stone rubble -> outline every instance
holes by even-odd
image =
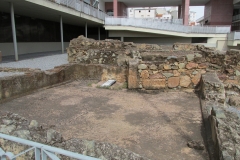
[[[38,122],[34,120],[30,121],[21,116],[17,114],[11,113],[0,112],[0,131],[1,133],[10,135],[29,140],[53,146],[81,154],[105,160],[113,159],[118,160],[150,160],[130,151],[108,143],[86,140],[74,139],[64,140],[61,134],[52,128],[43,128]],[[0,139],[0,147],[5,151],[12,152],[15,154],[20,153],[22,150],[30,148],[27,146],[21,145],[13,142],[2,139]],[[26,160],[30,160],[34,159],[34,152],[27,152],[25,155],[20,157],[19,159]],[[64,160],[68,160],[69,158],[62,155],[57,156]]]

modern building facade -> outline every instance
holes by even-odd
[[[235,32],[230,34],[230,25],[233,29],[238,22],[236,19],[238,14],[237,6],[240,0],[175,0],[173,1],[159,0],[71,0],[0,0],[0,50],[4,56],[16,54],[16,61],[18,54],[59,50],[64,51],[70,40],[80,35],[96,39],[115,38],[125,41],[140,43],[172,44],[177,42],[188,43],[200,43],[212,47],[216,47],[221,50],[225,50],[231,48],[238,47],[237,35]],[[149,18],[139,19],[127,17],[127,8],[146,7],[162,7],[164,6],[177,6],[179,11],[177,15],[178,19],[167,21]],[[205,11],[204,24],[209,26],[189,26],[189,6],[202,6],[205,5]],[[232,25],[233,11],[235,16],[234,21],[234,25]],[[231,43],[227,40],[231,39]]]

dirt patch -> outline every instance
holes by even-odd
[[[204,140],[202,139],[203,130],[199,100],[193,93],[177,92],[164,92],[156,94],[147,94],[135,92],[130,92],[126,90],[112,90],[90,87],[88,82],[76,81],[71,83],[37,92],[33,94],[15,99],[11,101],[1,104],[0,109],[3,111],[10,111],[21,115],[29,119],[34,119],[43,125],[53,125],[55,130],[60,131],[65,139],[76,138],[108,142],[130,150],[134,152],[152,159],[164,159],[168,160],[173,159],[196,159],[200,160],[209,159],[205,151],[199,151],[187,147],[187,142],[191,140],[198,141]]]

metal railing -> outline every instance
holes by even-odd
[[[228,36],[228,40],[240,40],[240,31],[236,31],[229,33]]]
[[[63,155],[68,157],[73,158],[80,160],[100,160],[98,159],[86,156],[76,153],[64,150],[59,148],[53,147],[39,143],[23,139],[16,137],[11,136],[0,133],[0,138],[18,143],[22,145],[25,145],[30,147],[30,148],[15,155],[14,154],[10,152],[6,152],[1,149],[3,148],[0,148],[0,159],[3,160],[9,159],[10,160],[16,160],[16,158],[30,151],[34,151],[35,155],[35,160],[49,160],[47,159],[56,160],[60,160],[60,158],[56,155]]]
[[[102,20],[104,20],[108,15],[102,11],[82,1],[78,0],[47,0],[55,3],[56,3],[60,5],[67,6],[65,7],[71,8],[75,10],[86,14]]]
[[[178,32],[183,33],[200,33],[213,34],[217,34],[230,33],[231,27],[232,26],[187,26],[171,23],[167,23],[159,21],[159,19],[150,19],[130,18],[120,18],[110,17],[106,17],[105,20],[105,25],[122,26],[129,26],[145,28],[152,29],[156,29],[161,30]]]
[[[240,14],[236,15],[234,15],[232,19],[232,21],[235,21],[240,20]]]

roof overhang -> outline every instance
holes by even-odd
[[[90,26],[102,26],[104,23],[104,21],[88,15],[75,10],[55,3],[50,1],[42,0],[0,0],[0,11],[10,13],[10,2],[12,2],[14,6],[14,11],[16,15],[26,16],[29,17],[58,22],[60,22],[60,14],[63,18],[63,22],[67,24],[75,25],[80,26],[84,26],[87,22],[89,27]]]

